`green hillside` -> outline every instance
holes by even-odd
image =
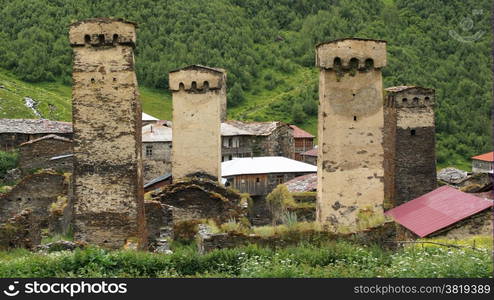
[[[36,108],[40,113],[42,118],[64,121],[71,121],[71,87],[58,82],[51,82],[31,83],[22,81],[17,79],[10,73],[0,68],[0,101],[0,117],[5,118],[39,118],[30,108],[25,105],[25,98],[28,97],[36,101],[38,104]],[[160,119],[171,119],[171,97],[166,91],[153,88],[140,87],[140,95],[143,111],[148,113]]]
[[[0,90],[0,114],[7,117],[34,117],[33,113],[22,104],[25,96],[39,101],[38,108],[43,117],[66,120],[70,118],[69,101],[70,97],[71,51],[67,39],[69,23],[91,17],[121,17],[139,23],[136,66],[144,112],[169,120],[171,114],[167,75],[170,70],[190,64],[201,64],[225,68],[228,72],[228,93],[229,117],[246,120],[281,120],[298,124],[312,133],[316,133],[317,97],[318,72],[314,66],[314,45],[320,42],[345,37],[384,39],[388,41],[388,66],[383,69],[384,85],[420,85],[436,89],[436,106],[437,158],[441,167],[450,164],[466,167],[470,156],[491,150],[491,67],[490,1],[486,0],[265,0],[165,0],[112,0],[102,1],[80,0],[0,0],[0,85],[13,87]]]

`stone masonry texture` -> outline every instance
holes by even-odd
[[[401,86],[386,89],[387,94],[384,109],[385,127],[384,138],[385,158],[384,162],[385,170],[385,209],[389,209],[414,199],[433,190],[437,187],[436,170],[434,109],[435,97],[433,89],[410,86],[411,87]]]
[[[356,232],[384,222],[383,207],[384,194],[383,145],[383,97],[381,68],[386,66],[386,41],[359,39],[354,38],[333,41],[321,44],[316,47],[316,65],[320,68],[318,132],[318,174],[317,219],[326,229],[335,232]]]
[[[186,177],[194,173],[205,173],[217,178],[221,178],[221,122],[226,96],[226,75],[224,70],[195,65],[174,71],[169,73],[169,85],[173,96],[173,125],[172,174],[174,180]]]
[[[134,64],[134,50],[136,38],[136,24],[121,20],[100,18],[80,21],[70,25],[70,43],[73,48],[73,105],[74,153],[74,239],[108,248],[119,248],[130,242],[137,243],[144,249],[146,241],[141,158],[141,110]]]

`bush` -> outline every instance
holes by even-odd
[[[16,152],[10,152],[0,151],[0,179],[1,179],[6,175],[7,171],[8,171],[17,167],[18,165],[18,153]]]
[[[421,247],[416,246],[403,248],[393,253],[375,246],[361,246],[349,242],[337,241],[326,242],[320,245],[302,244],[274,250],[253,245],[232,249],[215,250],[201,256],[193,246],[172,245],[173,254],[167,255],[136,251],[110,251],[93,247],[78,249],[73,252],[64,251],[42,254],[17,249],[7,252],[0,252],[0,277],[140,277],[323,277],[454,277],[459,278],[492,277],[492,237],[489,237],[488,248],[466,249],[443,248],[435,246]]]
[[[293,199],[286,186],[282,184],[280,184],[266,197],[266,201],[268,208],[272,215],[273,224],[275,224],[282,221],[282,218],[286,211],[285,203],[289,202],[293,202]]]

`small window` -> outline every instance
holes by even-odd
[[[231,155],[229,155],[229,160],[232,160],[233,158],[233,156]]]
[[[426,102],[431,100],[430,99],[429,97],[425,97],[424,99]]]
[[[416,104],[419,102],[419,98],[418,97],[414,97],[413,99],[413,103]]]
[[[147,145],[146,148],[146,157],[152,157],[153,153],[153,146],[151,145]]]
[[[408,99],[407,98],[403,98],[402,101],[403,103],[407,103]]]
[[[258,176],[256,179],[256,183],[259,183],[260,182],[260,178]]]
[[[355,121],[357,121],[357,116],[354,116],[353,119]]]
[[[411,135],[411,136],[415,136],[416,135],[416,131],[417,130],[413,129],[410,131]]]

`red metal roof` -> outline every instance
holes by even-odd
[[[318,153],[317,148],[313,148],[313,149],[306,151],[302,153],[301,154],[301,155],[306,156],[312,156],[317,157],[318,155]]]
[[[295,125],[290,125],[290,126],[293,130],[293,134],[294,138],[314,138],[314,136],[300,128]]]
[[[415,199],[401,205],[386,212],[385,214],[393,217],[395,221],[407,228],[422,238],[430,234],[471,216],[492,206],[493,202],[490,200],[482,199],[467,193],[462,192],[448,186],[443,186],[435,190]]]
[[[485,161],[492,162],[494,161],[494,152],[489,152],[484,154],[472,157],[472,159]]]

